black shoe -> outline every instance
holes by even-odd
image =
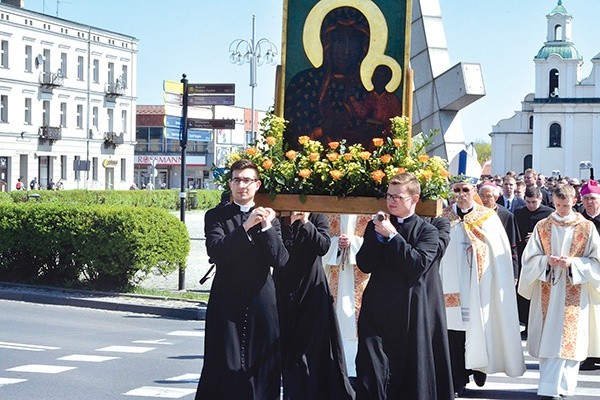
[[[487,376],[485,373],[478,371],[473,371],[473,377],[475,382],[477,386],[481,387],[485,384]]]
[[[458,387],[455,392],[455,397],[462,397],[464,396],[466,392],[466,388],[465,385],[461,385],[463,386]]]
[[[580,368],[578,369],[585,371],[596,370],[596,366],[594,360],[589,358],[580,363]]]

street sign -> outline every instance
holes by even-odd
[[[188,105],[193,106],[199,106],[222,105],[235,105],[235,95],[199,95],[201,96],[195,95],[188,98]]]
[[[203,94],[235,94],[235,84],[188,84],[188,95]]]
[[[182,126],[182,122],[183,118],[179,116],[175,116],[167,115],[165,117],[165,126],[180,129]]]
[[[231,119],[202,119],[188,118],[188,128],[195,129],[235,129],[235,120]]]

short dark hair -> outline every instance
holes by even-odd
[[[230,170],[232,174],[234,171],[246,169],[253,169],[256,173],[257,177],[259,177],[260,176],[258,168],[255,163],[250,160],[246,159],[241,159],[237,161],[236,161],[231,165]]]
[[[525,189],[524,197],[529,198],[542,198],[542,194],[540,189],[537,185],[533,185],[528,187]]]
[[[556,185],[552,193],[552,195],[557,197],[558,198],[562,199],[575,198],[576,194],[575,190],[571,185],[567,184],[560,184]]]

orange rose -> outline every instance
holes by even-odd
[[[309,169],[305,168],[303,169],[301,169],[298,173],[298,175],[304,179],[307,179],[312,173],[313,172]]]
[[[392,160],[392,156],[388,154],[385,154],[380,157],[380,158],[382,162],[386,164],[390,162]]]
[[[372,141],[374,146],[379,147],[383,146],[384,142],[385,141],[381,138],[373,138]]]
[[[331,153],[329,153],[326,155],[327,159],[331,162],[337,161],[339,157],[339,153],[335,152]]]
[[[315,162],[319,160],[319,153],[313,152],[308,155],[309,160]]]
[[[330,149],[334,150],[338,148],[340,144],[339,142],[329,142],[328,145]]]
[[[272,160],[271,159],[267,159],[263,161],[262,166],[264,169],[268,170],[272,168],[274,164]]]
[[[442,176],[446,178],[450,177],[450,173],[445,169],[443,167],[440,171],[441,176]]]
[[[271,136],[267,136],[265,139],[266,143],[271,146],[275,145],[277,141],[277,139],[275,137]]]
[[[258,150],[254,147],[250,147],[246,149],[246,154],[252,156],[256,155]]]
[[[419,161],[425,163],[423,162],[427,162],[429,160],[429,156],[426,154],[421,154],[423,155],[419,155],[418,158]]]
[[[299,144],[304,145],[308,143],[310,139],[309,136],[300,136],[298,139]]]
[[[432,178],[433,176],[433,172],[430,170],[423,170],[421,174],[423,178],[423,179],[428,180]]]
[[[401,147],[402,145],[402,140],[398,138],[395,138],[391,141],[393,141],[393,145],[396,147]]]
[[[398,167],[397,172],[395,173],[400,174],[407,172],[405,171],[407,170],[403,167]]]
[[[334,170],[330,171],[330,173],[331,177],[335,180],[339,180],[343,175],[343,173],[341,171],[337,170]]]
[[[353,155],[350,153],[345,153],[344,156],[344,160],[349,161],[353,159]]]
[[[368,160],[370,158],[371,154],[371,153],[367,151],[363,151],[359,153],[361,160]]]
[[[374,181],[378,183],[382,183],[383,178],[385,177],[385,173],[384,172],[380,170],[376,170],[371,173],[371,176]]]
[[[297,155],[297,152],[294,150],[290,150],[285,153],[285,154],[288,159],[291,160],[295,159]]]

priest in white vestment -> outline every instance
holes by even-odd
[[[510,245],[504,227],[495,211],[475,202],[477,189],[473,181],[454,182],[452,189],[456,200],[453,205],[445,209],[443,216],[449,219],[451,225],[450,242],[440,266],[444,292],[454,387],[459,397],[463,394],[472,373],[477,386],[483,386],[487,375],[501,372],[512,377],[521,376],[526,371],[521,343],[515,292],[515,283]]]
[[[538,389],[538,395],[553,397],[574,395],[580,362],[587,358],[600,356],[600,237],[592,222],[572,210],[576,200],[574,187],[567,185],[558,185],[553,192],[553,200],[556,211],[538,223],[523,253],[522,266],[518,289],[520,295],[531,300],[528,327],[528,349],[530,354],[540,360],[540,379]]]

